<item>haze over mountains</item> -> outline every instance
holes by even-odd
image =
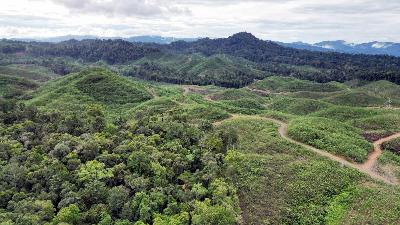
[[[295,42],[289,43],[277,41],[275,42],[286,47],[315,51],[326,52],[336,52],[354,54],[386,55],[400,57],[400,43],[390,42],[382,42],[376,41],[365,43],[356,44],[342,40],[336,40],[332,41],[324,41],[316,43]],[[187,38],[167,37],[156,35],[146,35],[127,37],[105,37],[90,35],[64,35],[66,36],[61,36],[42,38],[14,38],[11,40],[47,42],[56,43],[66,41],[73,39],[75,40],[96,39],[109,39],[113,40],[120,39],[131,42],[164,44],[169,44],[173,42],[180,41],[193,42],[198,40],[201,38]]]
[[[383,55],[390,55],[400,57],[400,44],[392,42],[380,42],[376,41],[372,42],[357,44],[347,42],[343,40],[338,40],[336,41],[325,41],[312,44],[302,42],[298,42],[288,43],[278,42],[278,43],[287,47],[292,47],[292,48],[309,50],[313,51],[330,52],[338,52],[354,54],[360,54]]]
[[[190,42],[198,40],[200,38],[184,38],[170,37],[166,37],[154,35],[147,35],[127,37],[126,38],[122,37],[103,37],[91,35],[67,35],[63,36],[60,36],[44,38],[13,38],[12,40],[24,41],[28,41],[49,42],[56,43],[70,40],[72,39],[82,41],[80,40],[91,39],[109,39],[113,40],[120,39],[131,42],[151,43],[164,44],[169,44],[176,41],[185,41]]]

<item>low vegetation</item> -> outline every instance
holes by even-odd
[[[268,108],[278,111],[297,115],[305,115],[323,110],[328,108],[331,107],[331,104],[321,101],[310,99],[301,99],[282,97],[284,98],[276,98],[272,100],[270,106],[269,104]]]
[[[367,157],[369,153],[372,149],[372,145],[365,140],[361,135],[361,131],[349,125],[333,120],[324,118],[312,117],[306,117],[304,118],[300,118],[290,121],[288,129],[288,134],[295,139],[301,142],[306,143],[317,148],[325,150],[357,162],[363,162]]]
[[[400,138],[398,138],[393,140],[392,140],[383,144],[383,148],[388,151],[390,151],[397,154],[400,154]]]
[[[323,99],[326,101],[333,104],[340,105],[356,107],[362,107],[375,106],[382,107],[388,104],[389,104],[388,99],[386,99],[382,97],[369,94],[370,93],[355,91],[351,91],[349,92],[343,93]],[[397,102],[392,102],[392,104],[397,104]]]
[[[296,92],[301,91],[324,92],[332,92],[344,90],[347,87],[344,85],[336,82],[324,83],[318,83],[310,81],[297,79],[292,77],[271,76],[263,80],[255,82],[251,87],[262,90],[266,90],[276,92]]]
[[[113,114],[121,114],[121,108],[128,109],[153,98],[147,89],[141,84],[119,76],[109,71],[102,69],[90,69],[52,81],[38,90],[29,102],[29,104],[38,106],[49,111],[55,109],[66,111],[71,111],[82,110],[88,104],[97,104],[101,105],[109,112],[113,111]]]

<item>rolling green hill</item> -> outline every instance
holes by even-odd
[[[0,97],[9,98],[11,98],[20,97],[27,93],[25,92],[31,91],[35,89],[39,86],[37,83],[27,79],[5,75],[0,74]]]
[[[324,83],[320,83],[304,80],[296,79],[298,78],[288,77],[272,76],[263,80],[255,82],[251,87],[256,89],[275,92],[296,92],[300,91],[323,92],[332,92],[344,90],[346,86],[340,83],[334,82]]]
[[[107,109],[114,110],[125,107],[132,107],[153,98],[143,85],[103,69],[89,69],[79,73],[71,74],[48,83],[42,87],[34,94],[33,99],[29,101],[29,103],[46,109],[75,110],[83,107],[88,104],[99,104],[105,106]]]
[[[215,55],[208,57],[203,56],[199,54],[179,55],[169,54],[157,57],[146,57],[136,61],[133,65],[122,68],[122,73],[129,76],[133,76],[145,79],[176,83],[185,84],[191,84],[206,85],[210,84],[227,87],[241,87],[251,83],[255,79],[261,79],[267,76],[266,72],[261,71],[255,63],[244,59],[225,55]]]

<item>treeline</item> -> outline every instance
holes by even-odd
[[[27,42],[4,40],[0,40],[0,52],[7,54],[11,54],[20,52],[30,56],[39,57],[46,57],[50,56],[55,57],[70,57],[76,59],[80,59],[84,61],[91,62],[104,61],[110,64],[124,63],[136,60],[148,55],[160,52],[160,50],[156,48],[139,44],[135,44],[121,40],[83,40],[81,41],[73,40],[57,43]]]
[[[400,84],[400,58],[389,56],[356,55],[337,53],[328,53],[294,49],[281,46],[273,42],[260,40],[248,33],[238,33],[228,38],[214,39],[202,39],[198,41],[190,43],[184,42],[175,42],[165,48],[178,53],[189,53],[198,52],[209,56],[216,54],[226,54],[238,57],[242,57],[251,61],[259,63],[266,71],[279,74],[293,76],[299,78],[312,80],[320,82],[339,81],[344,81],[354,79],[359,79],[372,81],[379,80],[388,80]],[[309,66],[321,70],[321,72],[311,72],[307,70],[302,71],[295,68],[291,68],[284,65]]]
[[[224,54],[236,57],[240,57],[258,64],[257,66],[266,72],[321,82],[337,81],[342,82],[355,79],[372,81],[385,80],[400,84],[400,58],[389,56],[356,55],[337,53],[316,52],[289,48],[281,46],[273,42],[260,40],[248,33],[239,33],[228,38],[212,39],[207,38],[192,42],[179,41],[168,45],[131,43],[123,40],[86,40],[80,41],[72,40],[55,44],[49,43],[1,41],[0,47],[3,54],[17,53],[25,50],[25,54],[37,57],[69,57],[87,62],[94,62],[103,61],[109,64],[122,64],[141,59],[146,56],[176,54],[189,54],[198,53],[208,56]],[[156,80],[176,83],[199,84],[213,84],[228,87],[241,87],[250,83],[255,79],[260,79],[256,75],[245,71],[219,71],[219,74],[202,73],[202,77],[197,77],[174,68],[151,64],[140,66],[139,71],[129,71],[128,74],[149,80]],[[71,69],[61,64],[51,64],[58,73],[63,74],[68,73]],[[305,69],[301,67],[308,67],[312,69]]]
[[[85,40],[81,41],[71,40],[69,41],[63,42],[56,44],[45,44],[35,45],[29,50],[32,55],[39,56],[60,56],[58,57],[66,56],[91,62],[104,61],[110,64],[123,63],[139,59],[147,55],[161,51],[155,48],[146,47],[121,40]]]
[[[195,73],[168,66],[164,66],[154,62],[146,62],[139,65],[124,67],[121,71],[122,75],[136,77],[147,80],[151,80],[170,83],[180,84],[203,85],[214,85],[223,87],[234,88],[242,87],[254,82],[254,79],[262,79],[262,76],[257,76],[253,73],[248,73],[250,72],[234,69],[223,69],[214,71],[210,70]]]
[[[0,40],[0,53],[6,54],[10,54],[14,53],[23,52],[26,50],[26,43],[22,42],[6,40],[7,39],[4,39]]]

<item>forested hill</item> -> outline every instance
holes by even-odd
[[[204,82],[204,78],[197,83],[198,77],[208,77],[203,74],[188,74],[184,72],[176,65],[160,66],[158,61],[154,60],[154,56],[159,57],[189,56],[198,53],[206,56],[204,60],[209,62],[208,56],[225,55],[237,58],[243,58],[256,65],[257,70],[284,76],[289,76],[321,82],[337,81],[341,82],[356,79],[372,81],[379,80],[388,80],[395,83],[400,84],[400,58],[388,56],[357,55],[329,52],[316,52],[285,47],[270,41],[263,41],[248,33],[242,32],[227,38],[213,39],[206,38],[193,42],[187,42],[181,41],[172,43],[168,45],[131,43],[123,40],[86,40],[78,41],[74,40],[58,43],[20,42],[4,40],[0,41],[0,53],[10,56],[14,54],[28,56],[52,58],[53,57],[66,57],[91,62],[103,61],[111,65],[131,64],[144,58],[153,57],[149,67],[136,66],[140,74],[134,72],[133,76],[150,79],[169,81],[176,81],[180,83],[197,84],[213,84],[231,87],[239,87],[261,78],[241,70],[236,72],[217,82],[211,78]],[[180,72],[173,79],[165,78],[169,71],[176,71]],[[246,78],[246,82],[232,82],[232,80],[239,80],[238,76]],[[151,72],[145,71],[146,68],[151,68]],[[55,67],[53,64],[48,67]],[[48,62],[39,65],[48,64]],[[157,69],[155,73],[153,68]],[[231,67],[239,67],[235,65]]]
[[[393,82],[400,83],[400,58],[389,56],[376,56],[357,54],[359,55],[330,52],[317,52],[284,47],[270,41],[265,41],[258,39],[250,33],[241,32],[228,38],[214,39],[202,39],[192,43],[182,42],[175,42],[168,46],[169,49],[176,52],[186,53],[199,52],[206,55],[221,54],[226,54],[247,59],[261,64],[266,71],[308,79],[315,80],[320,82],[335,81],[343,81],[356,78],[368,80],[378,80],[385,79]],[[298,66],[308,66],[319,69],[319,71],[298,71],[287,65]]]
[[[94,62],[102,60],[110,64],[127,63],[125,62],[136,60],[148,55],[160,52],[160,49],[155,47],[145,46],[139,43],[135,44],[122,40],[88,40],[79,41],[75,40],[71,40],[58,43],[34,42],[8,41],[3,41],[0,45],[0,51],[4,53],[19,53],[23,52],[36,57],[43,56],[71,57],[76,59],[80,59],[91,62]]]

